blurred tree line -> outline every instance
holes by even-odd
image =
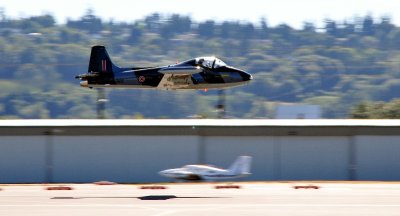
[[[400,99],[395,99],[391,101],[386,103],[381,101],[371,102],[362,102],[358,104],[352,109],[351,116],[352,118],[363,119],[396,119],[400,118]]]
[[[51,14],[18,19],[11,19],[6,16],[4,10],[0,10],[0,117],[5,118],[96,118],[96,91],[79,87],[78,81],[74,79],[74,75],[86,72],[91,45],[100,44],[105,45],[116,64],[122,66],[147,66],[166,65],[198,56],[216,55],[229,64],[246,70],[253,74],[255,79],[248,85],[227,90],[227,116],[242,118],[264,118],[273,116],[272,106],[278,102],[318,104],[323,108],[323,117],[328,118],[360,117],[365,114],[355,114],[355,109],[371,111],[368,101],[389,101],[397,98],[400,87],[400,27],[394,25],[388,17],[375,18],[370,15],[343,21],[325,20],[325,25],[321,30],[312,23],[306,22],[300,30],[284,24],[269,27],[267,20],[261,18],[259,23],[250,23],[235,21],[216,22],[212,20],[196,22],[189,17],[176,14],[166,16],[156,13],[131,23],[106,21],[95,15],[94,11],[89,9],[82,17],[76,20],[69,20],[64,24],[57,24]],[[216,117],[215,106],[218,100],[217,91],[178,91],[128,90],[116,89],[107,91],[107,118],[183,118],[195,115],[207,117]],[[380,117],[391,118],[392,114]]]

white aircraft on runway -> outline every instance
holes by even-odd
[[[180,180],[194,181],[209,180],[221,180],[234,178],[245,177],[251,174],[250,170],[252,156],[239,156],[228,169],[215,168],[217,167],[206,165],[187,165],[181,168],[170,169],[164,170],[158,173],[163,176]]]

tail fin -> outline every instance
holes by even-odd
[[[231,173],[237,175],[242,174],[242,175],[246,174],[250,174],[250,169],[252,157],[250,156],[239,156],[228,169]]]
[[[111,73],[116,72],[119,68],[113,64],[104,46],[93,46],[91,52],[88,71],[89,73],[93,72],[104,73]]]

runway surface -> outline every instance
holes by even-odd
[[[348,216],[359,215],[365,216],[370,215],[400,216],[400,183],[300,183],[237,183],[233,185],[240,185],[241,189],[215,189],[215,185],[225,185],[208,183],[196,184],[162,184],[168,189],[140,189],[142,185],[105,185],[83,184],[64,184],[74,189],[67,191],[46,190],[47,185],[0,185],[0,216],[6,216],[10,215],[51,216],[111,215],[160,216],[175,215],[179,216],[188,215],[192,216],[209,215],[278,215],[305,216],[314,215],[333,216],[344,215]],[[320,186],[320,189],[294,189],[293,186],[305,186],[310,185]]]

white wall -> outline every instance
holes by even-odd
[[[194,136],[79,136],[75,137],[59,136],[54,139],[55,145],[55,167],[54,180],[64,182],[91,182],[103,180],[122,182],[171,181],[157,174],[159,171],[168,168],[178,167],[187,163],[195,163],[197,159],[197,148],[198,138]]]
[[[400,136],[355,136],[356,144],[356,148],[357,154],[356,158],[357,164],[357,179],[362,180],[393,180],[400,181]]]
[[[0,183],[46,182],[49,171],[47,164],[49,158],[45,156],[50,142],[53,146],[53,165],[52,179],[56,182],[91,182],[103,180],[122,182],[155,182],[172,180],[158,175],[159,170],[178,167],[188,164],[196,164],[201,157],[207,163],[226,168],[240,155],[253,155],[252,175],[242,180],[349,180],[350,147],[353,143],[355,147],[355,155],[354,160],[357,164],[355,174],[356,180],[400,180],[400,136],[275,136],[207,136],[203,137],[195,136],[54,136],[50,137],[42,136],[0,136]]]
[[[347,137],[303,137],[298,136],[294,137],[279,137],[279,145],[281,148],[281,179],[286,180],[345,180],[348,178],[348,174],[349,152],[348,154],[349,140]]]
[[[8,183],[12,182],[27,183],[36,183],[45,182],[46,169],[45,142],[45,136],[24,136],[20,137],[14,136],[0,136],[0,183]]]

